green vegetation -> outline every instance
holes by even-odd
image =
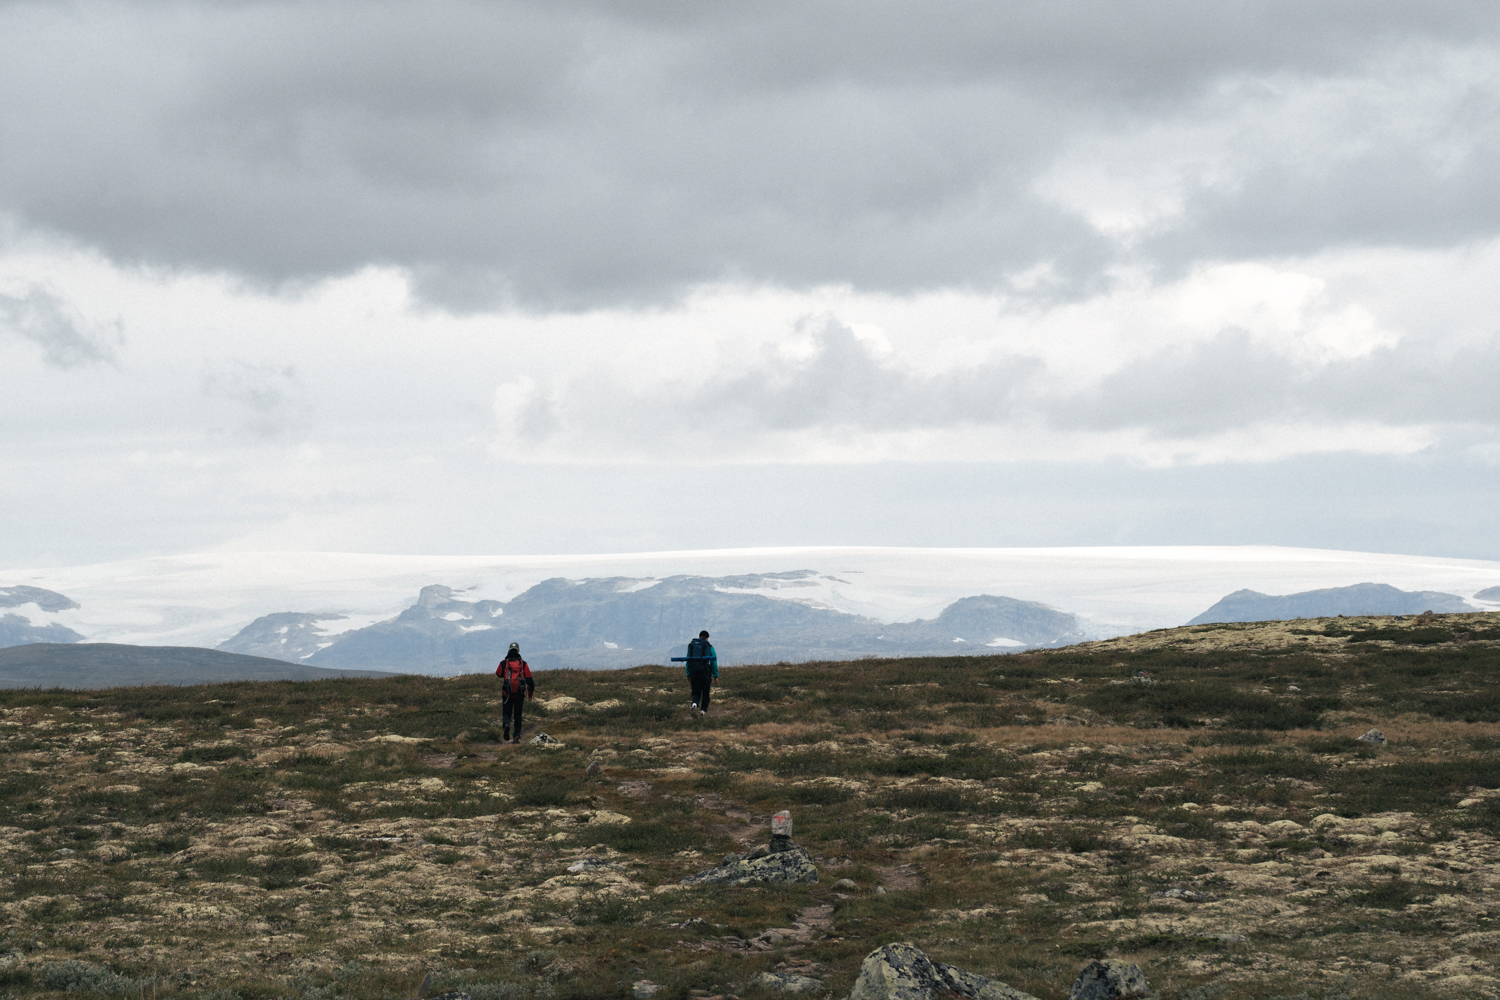
[[[1046,997],[1062,996],[1084,960],[1110,954],[1141,962],[1163,999],[1437,995],[1460,927],[1488,989],[1500,851],[1500,654],[1479,625],[1460,625],[1352,620],[1256,643],[1263,625],[1205,626],[1039,654],[726,668],[709,718],[690,719],[675,670],[542,671],[529,734],[544,728],[562,747],[500,746],[493,678],[381,678],[100,691],[0,691],[0,995],[405,1000],[425,973],[480,1000],[625,998],[638,978],[664,984],[663,1000],[727,995],[770,1000],[754,977],[779,967],[816,976],[835,997],[846,994],[864,954],[885,940],[913,940],[936,957]],[[764,841],[769,814],[787,807],[824,873],[817,885],[674,890],[679,878]],[[1393,737],[1384,747],[1354,740],[1376,724]]]

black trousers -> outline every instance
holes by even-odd
[[[701,669],[694,669],[689,672],[689,677],[692,703],[697,705],[701,711],[706,712],[709,706],[711,687],[714,679],[710,668],[705,667]]]
[[[522,728],[525,697],[522,695],[514,697],[502,699],[502,719],[504,728],[511,733],[512,737],[519,737]]]

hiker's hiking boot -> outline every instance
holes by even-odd
[[[511,738],[511,733],[509,728],[503,729],[502,743],[510,742]]]
[[[700,716],[701,712],[697,704],[693,703],[691,706],[691,711],[692,717],[696,719]]]

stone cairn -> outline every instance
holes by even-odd
[[[682,879],[682,884],[717,884],[730,885],[763,882],[816,883],[820,872],[806,849],[792,841],[792,818],[788,811],[783,810],[772,816],[770,841],[745,855],[729,854],[719,866]]]

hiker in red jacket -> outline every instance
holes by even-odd
[[[535,684],[527,663],[521,658],[518,643],[512,642],[505,658],[497,665],[496,676],[502,680],[502,715],[503,731],[502,742],[520,743],[525,698],[534,697]]]

